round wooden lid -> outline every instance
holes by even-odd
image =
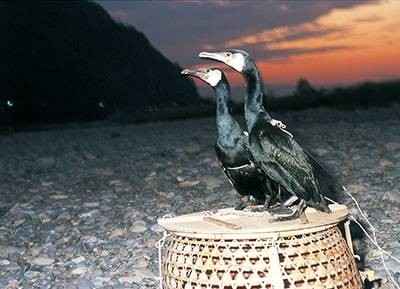
[[[308,207],[305,212],[306,220],[302,218],[289,221],[273,221],[273,216],[267,212],[255,212],[239,211],[232,208],[221,209],[216,212],[201,212],[169,218],[158,219],[158,224],[168,231],[179,235],[197,238],[226,239],[235,238],[233,239],[255,238],[283,237],[310,233],[323,230],[337,225],[341,221],[346,219],[348,215],[348,208],[344,205],[336,204],[332,204],[328,206],[333,213],[324,213]]]

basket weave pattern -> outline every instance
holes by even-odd
[[[298,288],[361,289],[362,285],[354,259],[337,226],[317,232],[286,237],[243,239],[217,239],[195,238],[173,234],[168,242],[163,265],[163,283],[165,289],[269,289]]]

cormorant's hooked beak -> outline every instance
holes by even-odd
[[[200,58],[205,58],[215,60],[224,63],[229,66],[233,68],[239,72],[242,72],[244,68],[245,64],[245,57],[240,53],[233,53],[230,51],[223,51],[221,52],[201,52],[199,55]]]
[[[212,52],[214,53],[208,52],[201,52],[200,54],[199,52],[199,57],[202,58],[210,59],[219,61],[224,62],[226,60],[223,52]]]
[[[181,71],[181,74],[185,75],[189,75],[198,77],[202,77],[204,74],[203,72],[196,70],[185,69]]]
[[[193,72],[192,71],[188,69],[185,69],[181,71],[181,74],[185,75],[189,75]]]

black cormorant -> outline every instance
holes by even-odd
[[[284,125],[280,122],[272,119],[263,107],[263,94],[262,82],[256,65],[247,52],[235,49],[227,51],[211,53],[207,52],[200,53],[199,57],[220,61],[242,73],[247,83],[247,95],[245,101],[245,116],[249,134],[250,150],[255,161],[267,175],[284,187],[290,193],[300,199],[299,205],[296,211],[291,217],[286,219],[299,217],[308,205],[324,212],[330,212],[325,200],[319,183],[319,179],[326,183],[326,187],[334,190],[338,187],[324,168],[294,140],[292,135],[284,129]]]
[[[231,104],[229,86],[225,75],[220,69],[214,68],[202,68],[195,70],[183,70],[181,73],[199,78],[207,83],[214,89],[216,96],[216,108],[217,138],[215,147],[218,159],[223,170],[233,186],[242,197],[249,198],[257,204],[263,204],[267,209],[271,205],[276,203],[277,198],[279,198],[278,190],[278,184],[267,176],[258,168],[254,164],[251,160],[251,155],[248,140],[248,136],[247,132],[243,131],[240,125],[231,114]],[[238,209],[243,209],[247,202],[242,201],[235,207]]]

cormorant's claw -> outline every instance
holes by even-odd
[[[295,219],[300,218],[301,222],[303,223],[307,223],[308,221],[304,213],[305,210],[307,206],[304,200],[301,200],[295,212],[290,215],[286,216],[279,216],[271,218],[270,222],[271,222],[290,221]]]

